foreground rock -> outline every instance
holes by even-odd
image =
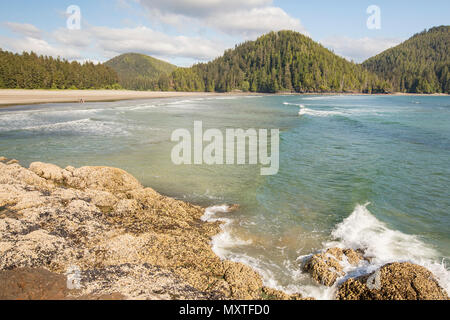
[[[53,273],[43,269],[34,269],[24,268],[11,271],[0,271],[0,300],[65,300],[72,299],[67,284],[67,279],[65,276]],[[78,296],[77,299],[82,300],[120,300],[124,298],[121,294],[116,293],[114,294],[99,296]]]
[[[61,275],[55,274],[43,269],[22,269],[15,271],[0,271],[0,300],[64,300],[67,294],[67,286],[65,277]]]
[[[344,271],[349,271],[370,261],[364,255],[362,251],[349,249],[332,248],[322,252],[311,256],[304,262],[303,270],[309,273],[313,279],[320,284],[327,286],[331,286],[336,285],[338,288],[337,299],[342,300],[448,300],[447,294],[437,281],[432,273],[424,267],[410,263],[394,263],[383,266],[374,273],[356,278],[352,278],[344,280],[350,276]],[[336,280],[344,281],[343,283],[340,283]]]
[[[343,300],[449,300],[447,293],[441,288],[431,272],[424,267],[408,263],[393,263],[384,266],[374,273],[354,279],[350,279],[340,286],[338,293],[338,299]]]
[[[345,263],[353,265],[357,265],[360,261],[364,260],[362,252],[350,249],[330,248],[324,252],[316,254],[309,258],[303,266],[303,270],[311,275],[313,279],[317,281],[317,282],[326,286],[332,286],[338,278],[344,276],[344,265]]]
[[[123,170],[105,167],[61,168],[52,164],[32,163],[29,170],[13,162],[6,164],[0,161],[0,271],[9,272],[1,278],[0,290],[4,298],[47,299],[122,297],[126,299],[300,299],[298,295],[290,296],[275,290],[264,288],[260,276],[250,268],[242,264],[221,260],[210,249],[210,238],[220,231],[220,223],[205,223],[200,220],[205,211],[197,206],[162,196],[152,189],[142,187],[138,181]],[[79,289],[68,291],[63,290],[66,276],[79,278]]]

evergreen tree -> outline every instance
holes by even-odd
[[[364,62],[363,66],[369,70],[388,80],[391,84],[394,91],[416,93],[450,93],[448,86],[448,71],[450,64],[450,56],[449,52],[450,42],[450,26],[440,26],[427,30],[415,35],[411,38],[398,46],[390,49]]]
[[[116,73],[111,69],[102,64],[96,64],[89,62],[82,64],[45,56],[39,56],[33,52],[29,53],[17,54],[0,50],[0,88],[25,89],[88,89],[117,88],[118,78]]]
[[[384,92],[383,80],[374,74],[367,71],[361,66],[350,62],[336,55],[304,35],[291,31],[282,31],[278,32],[272,32],[259,38],[255,41],[249,41],[237,46],[233,49],[227,50],[224,55],[208,63],[197,64],[190,68],[180,68],[174,71],[171,76],[172,89],[179,91],[212,91],[212,84],[216,84],[213,89],[218,92],[229,92],[235,90],[272,93],[280,91],[312,92]]]

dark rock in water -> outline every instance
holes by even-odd
[[[350,249],[330,248],[324,252],[314,255],[306,261],[303,267],[303,270],[309,273],[319,283],[327,286],[331,286],[336,282],[337,278],[344,275],[343,268],[344,270],[343,264],[344,260],[353,265],[357,265],[360,261],[364,259],[362,252]]]
[[[354,279],[350,279],[341,285],[338,291],[337,298],[341,300],[448,300],[449,298],[445,290],[441,288],[431,272],[425,268],[411,263],[393,263],[384,266],[372,274],[364,276]]]

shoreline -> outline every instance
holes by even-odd
[[[257,271],[244,264],[222,259],[213,252],[211,240],[222,232],[223,221],[208,218],[208,209],[162,195],[153,189],[142,185],[138,180],[124,170],[110,167],[88,167],[76,168],[69,166],[64,169],[52,164],[37,162],[31,164],[28,169],[21,166],[17,160],[0,157],[0,250],[5,253],[0,256],[0,279],[9,284],[0,290],[0,299],[51,300],[98,299],[217,300],[309,300],[313,299],[298,293],[290,294],[266,286]],[[344,249],[335,247],[312,253],[299,263],[298,268],[310,276],[318,284],[335,288],[337,292],[336,300],[449,300],[448,296],[430,271],[422,266],[407,262],[395,262],[384,265],[376,271],[382,279],[383,286],[375,289],[369,286],[369,280],[376,272],[355,277],[345,273],[350,263],[355,267],[370,263],[370,257],[366,257],[363,249]],[[78,270],[79,288],[75,290],[65,287],[69,270]],[[237,204],[226,208],[228,214],[240,209]],[[57,292],[50,292],[56,286],[60,287]]]
[[[450,96],[447,94],[421,94],[401,93],[379,94],[349,93],[301,93],[281,92],[273,94],[263,93],[241,92],[220,93],[198,92],[178,92],[170,91],[166,92],[154,91],[111,90],[46,90],[36,89],[32,90],[26,89],[0,89],[0,108],[4,108],[14,106],[33,105],[53,103],[78,103],[82,99],[86,102],[108,102],[130,100],[159,99],[168,98],[199,97],[232,96],[248,96],[271,95],[285,96],[330,95],[371,96]]]
[[[52,164],[37,162],[30,164],[29,168],[22,167],[17,160],[0,157],[0,253],[0,300],[108,300],[233,300],[310,300],[298,294],[289,294],[265,286],[259,274],[244,264],[220,259],[213,251],[210,244],[211,238],[221,232],[221,222],[204,222],[205,208],[162,195],[153,189],[146,187],[124,170],[110,167],[88,167],[76,168],[69,166],[64,169]],[[76,288],[66,288],[67,278],[77,271],[78,283]]]
[[[92,102],[108,102],[128,100],[136,100],[185,97],[200,97],[220,95],[215,93],[197,92],[167,92],[145,91],[115,90],[47,90],[7,89],[0,89],[0,108],[4,108],[14,106],[33,105],[53,103],[79,103],[82,98],[85,103]]]

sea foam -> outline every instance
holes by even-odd
[[[309,276],[300,269],[301,262],[312,255],[298,257],[297,261],[284,260],[284,272],[288,273],[292,283],[285,285],[281,285],[273,271],[282,269],[269,261],[248,255],[242,252],[238,253],[233,252],[232,248],[237,246],[250,245],[252,241],[245,241],[233,235],[232,228],[233,220],[222,216],[230,212],[229,206],[225,205],[208,207],[201,220],[211,222],[223,221],[221,226],[222,232],[212,238],[212,249],[220,258],[242,263],[248,265],[260,274],[266,286],[290,293],[300,293],[304,296],[313,297],[319,300],[327,300],[334,299],[339,285],[350,277],[355,277],[373,272],[387,263],[398,262],[411,262],[428,268],[435,276],[439,283],[446,291],[450,293],[450,274],[443,261],[439,261],[439,253],[423,242],[416,236],[403,233],[399,231],[390,229],[387,225],[377,219],[368,209],[369,203],[357,206],[351,214],[334,228],[331,235],[333,240],[322,244],[324,248],[339,247],[344,248],[361,249],[365,250],[365,256],[371,258],[371,262],[363,261],[357,266],[343,262],[344,270],[347,274],[337,280],[334,286],[328,287],[313,284],[309,280]]]
[[[349,217],[335,227],[331,235],[335,240],[324,244],[325,248],[336,247],[358,249],[363,249],[366,257],[371,258],[371,262],[366,264],[359,265],[358,267],[346,266],[347,271],[352,276],[356,276],[369,273],[388,263],[397,262],[411,262],[425,267],[432,271],[443,288],[450,292],[450,271],[446,269],[445,261],[439,261],[440,254],[435,249],[421,241],[417,236],[403,233],[397,230],[392,230],[385,224],[377,219],[368,209],[369,203],[362,205],[357,205],[355,209]]]
[[[344,115],[344,113],[343,112],[335,111],[317,110],[309,109],[302,105],[300,105],[300,108],[299,115],[303,116],[304,115],[314,116],[323,117],[339,115]]]
[[[213,237],[211,243],[213,252],[221,258],[226,259],[229,252],[228,249],[237,246],[250,244],[250,241],[245,241],[234,236],[231,231],[231,227],[233,220],[229,218],[223,217],[217,217],[217,215],[229,213],[230,211],[230,207],[226,205],[219,206],[210,207],[206,209],[204,214],[201,218],[202,221],[209,222],[224,222],[221,226],[221,232]]]
[[[307,115],[312,116],[325,117],[330,116],[341,115],[345,115],[345,113],[340,111],[320,110],[316,110],[308,108],[304,105],[299,103],[295,103],[285,102],[282,104],[287,105],[296,106],[300,108],[299,113],[297,113],[301,116]]]
[[[50,133],[77,133],[81,134],[102,135],[106,134],[111,135],[126,135],[129,133],[125,130],[120,128],[117,124],[118,123],[97,120],[90,118],[69,121],[50,123],[42,124],[33,126],[23,127],[19,129],[22,130],[31,132]]]

